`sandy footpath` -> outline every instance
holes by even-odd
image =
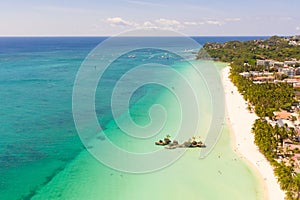
[[[240,93],[238,93],[237,89],[233,84],[228,77],[229,73],[230,67],[226,67],[222,72],[222,77],[223,85],[225,93],[225,97],[227,113],[226,117],[234,135],[235,151],[238,151],[242,156],[245,159],[253,165],[262,177],[265,185],[266,193],[270,200],[283,200],[285,195],[281,189],[273,172],[273,169],[269,163],[263,155],[258,151],[258,147],[254,143],[254,136],[251,130],[254,120],[258,118],[254,113],[250,113],[247,109],[247,105],[245,101]]]

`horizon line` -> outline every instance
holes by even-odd
[[[117,37],[119,36],[109,35],[111,36],[107,35],[0,35],[0,37],[4,38],[5,37]],[[283,37],[287,37],[296,36],[294,35],[279,35],[273,34],[275,35],[188,35],[185,37],[269,37],[276,36]],[[167,36],[166,35],[160,36],[146,36],[148,35],[142,36],[137,36],[131,35],[133,36],[120,36],[123,37],[182,37],[180,36],[171,36],[173,35]],[[181,36],[184,37],[186,36]]]

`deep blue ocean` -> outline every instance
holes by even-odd
[[[105,37],[0,37],[0,153],[0,199],[30,199],[39,188],[46,184],[72,160],[84,148],[76,132],[72,114],[72,91],[75,78],[80,65],[93,48],[106,39]],[[207,42],[224,42],[232,40],[242,41],[267,38],[265,37],[192,37],[196,41],[202,45]],[[109,115],[105,116],[106,110],[96,110],[103,115],[103,124],[107,123],[110,119]]]

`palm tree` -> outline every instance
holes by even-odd
[[[169,134],[165,136],[164,140],[165,144],[168,144],[172,141],[170,140],[171,136]]]
[[[293,173],[295,183],[297,187],[297,199],[300,199],[300,174],[298,173]]]

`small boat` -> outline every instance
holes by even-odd
[[[137,57],[133,54],[129,55],[128,54],[128,58],[133,58]]]

